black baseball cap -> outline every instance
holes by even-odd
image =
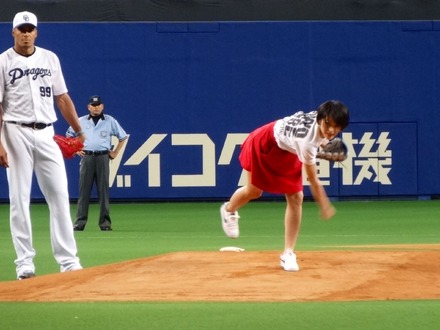
[[[94,95],[89,98],[89,104],[91,105],[95,105],[93,106],[99,105],[103,103],[101,97],[98,95]]]

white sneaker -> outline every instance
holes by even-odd
[[[240,217],[237,211],[233,212],[230,212],[226,211],[226,205],[229,203],[225,202],[221,207],[220,210],[222,225],[224,231],[227,236],[231,238],[238,238],[239,234],[239,229],[238,222]]]
[[[284,269],[286,271],[299,271],[299,267],[297,263],[296,256],[292,249],[286,249],[282,255],[280,257],[280,264]]]

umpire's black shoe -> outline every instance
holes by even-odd
[[[108,226],[106,227],[101,227],[101,231],[112,231],[112,228]]]
[[[80,226],[76,224],[75,224],[73,228],[74,231],[84,231],[84,227]]]

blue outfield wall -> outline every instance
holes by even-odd
[[[341,99],[351,109],[351,125],[342,135],[350,148],[350,157],[341,166],[326,162],[319,163],[320,175],[331,197],[431,196],[440,194],[440,164],[438,155],[440,112],[440,21],[314,22],[229,22],[193,23],[40,23],[37,45],[56,51],[60,58],[70,94],[80,115],[87,114],[87,98],[94,93],[102,96],[108,113],[114,115],[130,135],[128,142],[120,157],[111,163],[111,198],[117,199],[223,199],[230,195],[243,181],[238,159],[239,145],[250,131],[261,125],[299,110],[310,111],[327,99]],[[79,160],[66,160],[71,198],[77,198]],[[10,22],[0,25],[0,46],[2,50],[12,46]],[[6,175],[4,169],[0,174],[0,199],[7,199]],[[63,119],[55,124],[56,133],[64,134],[67,126]],[[42,198],[41,192],[34,183],[32,198]]]

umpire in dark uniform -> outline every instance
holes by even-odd
[[[82,158],[80,163],[79,195],[78,200],[76,220],[74,227],[74,231],[83,231],[87,223],[91,191],[94,183],[96,183],[100,209],[99,220],[99,226],[102,231],[112,231],[111,219],[109,212],[109,176],[110,160],[116,157],[128,138],[127,134],[115,118],[107,114],[103,114],[104,104],[100,96],[94,95],[89,98],[88,108],[89,114],[79,118],[82,127],[86,137],[83,150],[78,153]],[[115,149],[112,149],[111,142],[112,136],[117,137],[119,141]],[[75,136],[75,133],[70,126],[65,135],[69,137]]]

